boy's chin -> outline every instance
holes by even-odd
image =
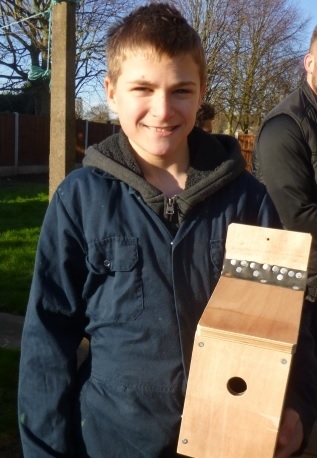
[[[187,137],[180,139],[178,136],[177,140],[174,136],[173,140],[171,137],[158,139],[147,140],[143,139],[138,141],[133,141],[133,139],[130,139],[130,143],[134,150],[136,154],[145,159],[148,158],[148,159],[153,158],[162,159],[173,156],[178,156],[183,151],[186,155],[188,148]]]

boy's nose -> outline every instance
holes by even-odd
[[[153,99],[152,104],[152,110],[151,110],[153,115],[161,119],[164,119],[169,117],[173,114],[174,108],[173,110],[173,105],[169,95],[160,93],[156,95]]]

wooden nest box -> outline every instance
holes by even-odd
[[[237,224],[231,224],[228,230],[223,272],[199,322],[196,332],[177,452],[194,458],[273,458],[292,358],[296,348],[306,283],[306,273],[311,241],[309,234]]]

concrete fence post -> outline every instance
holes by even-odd
[[[86,151],[89,144],[88,142],[89,140],[89,120],[85,120],[85,138],[84,147],[84,151]]]
[[[19,165],[19,114],[18,112],[14,112],[15,117],[14,136],[14,165],[16,169]]]
[[[52,24],[52,63],[51,86],[51,105],[50,138],[49,177],[49,197],[51,198],[57,186],[75,166],[75,65],[76,35],[75,20],[76,6],[74,2],[67,1],[58,3],[53,7]]]

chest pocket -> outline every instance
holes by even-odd
[[[86,260],[87,267],[89,272],[85,288],[85,294],[87,301],[87,312],[91,319],[97,322],[101,321],[106,322],[124,322],[136,319],[143,310],[143,292],[141,276],[141,268],[139,256],[137,238],[129,237],[111,237],[100,241],[92,242],[88,245],[88,254]]]

